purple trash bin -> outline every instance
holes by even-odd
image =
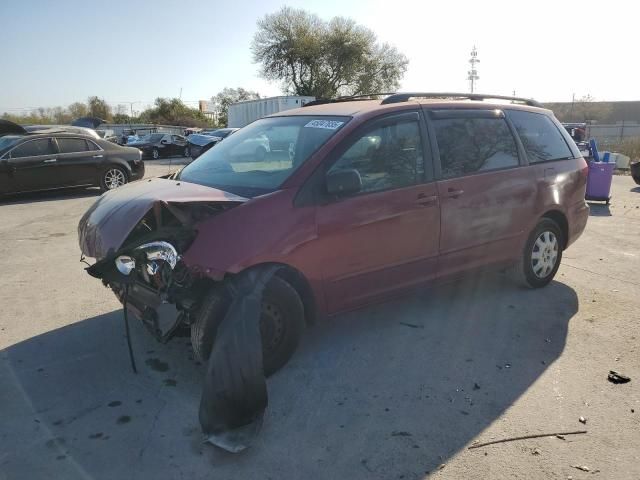
[[[616,164],[612,162],[607,163],[590,161],[589,166],[585,199],[588,200],[605,201],[609,204],[611,187],[613,172]]]

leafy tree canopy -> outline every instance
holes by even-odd
[[[258,30],[253,38],[252,50],[255,62],[260,64],[262,77],[282,82],[285,92],[294,94],[314,96],[320,98],[330,98],[340,95],[353,95],[397,90],[408,65],[408,58],[387,43],[378,43],[374,32],[350,19],[337,16],[326,22],[315,15],[304,10],[283,7],[279,12],[267,15],[258,22]]]

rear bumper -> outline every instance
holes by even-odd
[[[568,217],[569,232],[567,242],[567,247],[577,240],[583,232],[586,226],[589,215],[589,207],[583,200],[572,207],[571,212],[570,210]]]

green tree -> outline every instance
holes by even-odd
[[[211,126],[211,123],[205,115],[197,109],[191,108],[185,105],[180,99],[176,98],[171,99],[165,98],[157,98],[153,107],[142,112],[139,118],[139,121],[160,124],[164,124],[177,125],[189,127],[204,127]]]
[[[241,87],[235,88],[229,88],[227,87],[213,97],[211,99],[214,104],[217,111],[217,123],[222,126],[227,126],[228,122],[228,111],[229,105],[242,101],[260,99],[260,94],[256,92],[247,90]]]
[[[112,116],[111,107],[102,99],[96,96],[90,96],[87,101],[88,108],[88,112],[89,116],[94,117],[100,118],[111,122]]]
[[[285,91],[301,95],[308,95],[320,98],[330,98],[340,95],[352,95],[396,90],[407,68],[408,59],[394,47],[386,43],[379,44],[374,32],[348,18],[337,17],[325,22],[316,15],[303,10],[283,7],[279,12],[267,15],[258,22],[258,30],[254,37],[252,47],[254,62],[261,64],[261,75],[268,80],[281,81]]]
[[[88,114],[88,110],[87,105],[81,102],[75,102],[70,105],[67,108],[72,119],[76,119],[82,117],[86,117]]]

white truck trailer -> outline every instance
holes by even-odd
[[[315,100],[315,97],[309,96],[279,96],[255,100],[251,100],[235,103],[230,105],[228,111],[228,127],[233,128],[240,128],[258,119],[277,112],[301,107],[306,104]]]

